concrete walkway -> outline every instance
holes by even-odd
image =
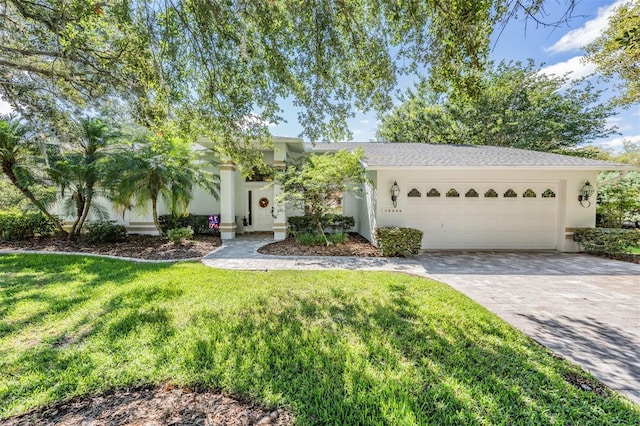
[[[556,353],[578,364],[612,388],[619,391],[640,405],[640,265],[577,254],[566,254],[554,252],[538,253],[476,252],[444,252],[424,253],[415,260],[377,258],[264,256],[256,252],[258,248],[273,241],[263,237],[227,240],[222,247],[208,255],[202,261],[205,265],[221,269],[260,270],[307,269],[311,270],[334,269],[405,272],[438,280],[465,294]]]
[[[336,269],[404,272],[419,275],[426,276],[426,272],[420,263],[412,260],[380,258],[335,257],[305,256],[300,257],[263,255],[257,252],[258,248],[273,242],[273,238],[259,237],[243,237],[225,241],[222,247],[204,257],[202,261],[205,265],[222,269],[247,270],[313,270]]]

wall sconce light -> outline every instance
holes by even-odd
[[[397,183],[398,182],[394,180],[394,183],[391,188],[391,199],[393,203],[394,208],[397,207],[397,199],[400,193],[400,189]]]
[[[587,208],[591,206],[591,203],[589,199],[594,193],[595,191],[594,187],[591,185],[589,181],[586,181],[582,188],[580,190],[580,195],[578,196],[578,200],[582,206],[583,207]]]

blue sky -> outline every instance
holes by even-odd
[[[499,37],[494,35],[492,57],[497,63],[501,60],[516,60],[525,61],[532,57],[538,65],[544,63],[543,71],[560,75],[570,71],[577,79],[595,71],[593,64],[586,64],[581,61],[584,52],[583,47],[593,41],[607,24],[607,19],[613,8],[631,0],[577,0],[577,4],[573,12],[573,17],[569,22],[558,27],[536,27],[534,22],[529,21],[526,28],[522,20],[512,20]],[[596,141],[596,145],[619,151],[624,140],[640,143],[640,105],[635,105],[626,110],[619,110],[617,115],[609,119],[609,126],[616,126],[620,134]],[[354,141],[367,141],[374,140],[377,126],[377,115],[373,112],[365,113],[359,112],[348,122]],[[284,110],[283,116],[286,122],[270,126],[272,134],[279,136],[296,137],[303,131],[297,120],[298,110],[286,101],[282,106]],[[546,21],[559,20],[565,8],[564,1],[554,0],[547,0],[545,3]],[[414,78],[406,77],[399,81],[399,88],[404,89],[413,85]],[[596,85],[610,90],[611,85],[603,83],[597,76],[591,79]],[[0,113],[9,112],[9,106],[0,99]]]

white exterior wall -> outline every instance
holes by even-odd
[[[376,183],[377,201],[375,216],[378,226],[390,226],[415,227],[415,216],[410,216],[407,211],[409,200],[406,194],[414,187],[419,189],[423,198],[431,187],[439,186],[441,193],[443,188],[451,187],[461,192],[460,196],[464,198],[464,191],[468,191],[468,184],[480,188],[487,185],[500,184],[500,188],[512,186],[525,189],[529,183],[540,188],[547,185],[553,187],[557,198],[557,222],[555,240],[555,249],[562,251],[576,251],[579,247],[570,239],[574,228],[595,226],[595,194],[590,208],[583,208],[578,201],[579,190],[588,179],[593,185],[597,180],[597,171],[512,170],[506,169],[467,170],[462,169],[378,170]],[[401,189],[396,208],[393,207],[390,195],[390,188],[395,180]],[[532,224],[531,232],[535,232],[535,228]],[[440,197],[446,197],[443,192]],[[523,196],[519,192],[518,197]],[[447,225],[443,223],[443,229]],[[523,228],[523,232],[529,231]],[[505,223],[506,228],[510,225]]]

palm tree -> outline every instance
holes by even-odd
[[[75,213],[76,217],[70,231],[70,236],[78,235],[91,211],[103,218],[107,216],[106,212],[99,206],[94,203],[94,198],[102,191],[106,194],[107,179],[109,175],[107,168],[112,164],[108,161],[110,155],[117,152],[118,146],[112,142],[117,136],[102,119],[94,117],[80,120],[78,128],[78,140],[67,150],[62,150],[60,154],[50,162],[49,174],[60,187],[63,197],[67,189],[71,190],[67,203]]]
[[[2,167],[2,172],[19,191],[29,200],[54,224],[60,233],[66,234],[59,219],[50,214],[43,202],[35,197],[29,186],[29,182],[34,179],[29,168],[29,158],[32,151],[32,145],[29,139],[29,129],[21,123],[19,119],[14,115],[0,115],[0,160]]]
[[[219,177],[206,170],[206,163],[197,156],[190,144],[179,138],[146,135],[142,138],[138,138],[132,149],[120,161],[119,183],[115,188],[112,198],[115,204],[124,209],[132,207],[144,207],[150,200],[154,224],[159,233],[162,234],[158,216],[158,202],[160,198],[164,199],[168,204],[174,217],[186,213],[189,202],[193,199],[193,191],[196,185],[218,197]]]

